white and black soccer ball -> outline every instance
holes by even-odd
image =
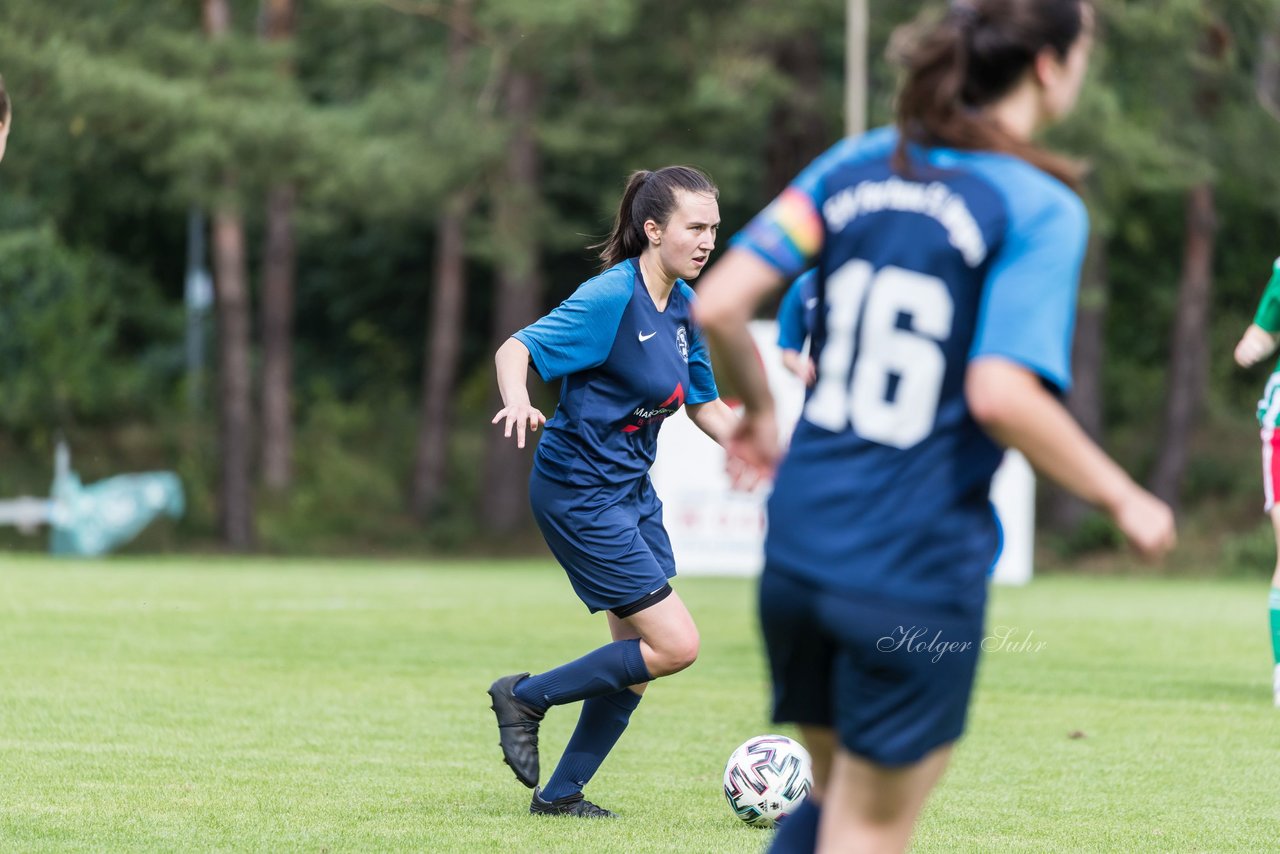
[[[798,808],[810,791],[813,783],[810,755],[800,743],[781,735],[761,735],[749,739],[734,751],[727,763],[723,777],[725,797],[736,816],[748,825],[767,828],[773,827]]]

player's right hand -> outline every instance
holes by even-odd
[[[536,432],[546,421],[545,416],[536,408],[528,404],[521,404],[505,407],[498,411],[490,423],[495,424],[505,418],[504,437],[511,438],[514,426],[518,448],[525,448],[526,429],[530,432]]]
[[[1175,518],[1172,510],[1166,503],[1147,491],[1135,485],[1126,498],[1115,507],[1112,514],[1117,525],[1139,555],[1147,560],[1157,560],[1164,557],[1177,543]]]
[[[747,411],[737,424],[726,446],[726,469],[733,488],[746,491],[753,490],[761,481],[772,478],[780,455],[776,416],[772,411],[754,413]]]
[[[1250,324],[1235,348],[1234,355],[1235,361],[1242,367],[1248,368],[1270,355],[1275,349],[1277,345],[1277,337],[1255,324]]]

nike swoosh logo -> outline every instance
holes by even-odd
[[[644,342],[648,340],[656,335],[656,331],[647,334],[639,333],[638,337],[640,342]]]

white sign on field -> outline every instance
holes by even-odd
[[[762,570],[767,487],[749,494],[732,490],[724,470],[724,451],[693,425],[683,410],[666,420],[660,433],[658,455],[651,474],[656,491],[664,503],[664,518],[680,573],[708,575],[756,575]],[[1035,479],[1031,467],[1019,453],[1010,450],[994,478],[991,495],[1004,530],[1004,548],[993,578],[997,583],[1024,584],[1031,580],[1033,559]],[[803,407],[804,385],[782,366],[775,322],[756,321],[751,328],[776,401],[780,435],[786,443]]]

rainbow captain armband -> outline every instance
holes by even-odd
[[[750,249],[788,277],[795,276],[810,265],[810,261],[821,249],[824,237],[824,224],[812,197],[794,186],[786,189],[763,211],[752,220],[733,240],[733,245]]]

